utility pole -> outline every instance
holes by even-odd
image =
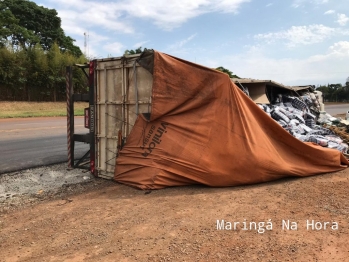
[[[87,36],[85,31],[84,34],[84,56],[87,57]]]

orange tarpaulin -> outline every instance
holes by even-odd
[[[143,115],[139,115],[125,145],[117,157],[114,179],[118,182],[144,189],[156,189],[172,186],[199,184],[218,187],[250,184],[274,180],[289,176],[308,176],[341,170],[347,167],[348,162],[339,151],[322,147],[311,143],[303,143],[292,136],[262,110],[234,84],[226,74],[158,52],[147,51],[140,61],[153,75],[152,104],[150,120]]]

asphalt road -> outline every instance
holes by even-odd
[[[44,117],[42,118],[5,119],[0,119],[0,174],[29,168],[63,162],[67,162],[67,122],[66,117]],[[75,145],[75,157],[78,158],[85,154],[89,149],[88,144],[77,142]],[[83,125],[83,117],[75,117],[75,133],[79,133],[83,134],[89,132]]]
[[[339,114],[345,114],[348,110],[349,112],[349,104],[347,103],[345,104],[337,104],[325,105],[325,111],[331,115],[333,116]]]

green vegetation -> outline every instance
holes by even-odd
[[[134,50],[125,50],[124,55],[130,55],[139,54],[143,52],[143,51],[147,49],[148,48],[143,48],[142,50],[142,47],[140,47]]]
[[[241,78],[237,76],[238,75],[233,74],[233,72],[228,69],[225,68],[221,66],[216,68],[215,69],[217,70],[224,73],[228,74],[230,78]]]
[[[66,103],[64,102],[0,102],[0,118],[9,118],[32,117],[40,117],[47,116],[45,117],[62,116],[66,116],[67,112]],[[84,115],[84,108],[88,107],[88,103],[81,102],[77,103],[77,101],[74,105],[74,115],[80,116]]]
[[[74,45],[75,40],[68,36],[66,36],[61,26],[61,20],[57,15],[57,11],[54,9],[49,9],[27,0],[2,0],[0,3],[0,45],[4,47],[9,44],[13,47],[24,49],[31,48],[38,44],[45,50],[49,50],[56,41],[61,51],[69,52],[76,57],[83,55],[79,47]]]
[[[65,76],[66,70],[66,66],[78,63],[83,63],[86,61],[83,57],[77,58],[68,53],[62,53],[57,44],[53,44],[50,50],[45,51],[38,45],[26,49],[14,50],[10,48],[0,48],[0,100],[13,101],[60,101],[65,100],[66,84]],[[74,89],[76,93],[87,93],[87,80],[80,69],[74,68],[73,77]]]
[[[344,86],[340,83],[336,84],[330,84],[317,87],[316,90],[320,90],[323,94],[324,102],[349,102],[349,77],[348,77]]]
[[[57,11],[53,9],[49,9],[38,5],[33,2],[25,0],[1,0],[0,6],[0,100],[11,101],[60,101],[65,100],[65,76],[66,66],[78,63],[83,64],[88,60],[83,56],[79,47],[74,45],[74,40],[70,37],[65,35],[61,25],[61,20],[57,15]],[[87,80],[80,69],[75,68],[73,74],[74,89],[76,93],[87,93]]]

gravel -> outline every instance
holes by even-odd
[[[65,199],[70,195],[71,195],[83,192],[89,189],[99,187],[106,184],[113,184],[112,181],[96,178],[88,171],[83,169],[72,169],[68,168],[66,163],[48,166],[44,166],[0,175],[0,212],[17,208],[18,207],[33,204],[48,199],[55,199],[60,198]]]

